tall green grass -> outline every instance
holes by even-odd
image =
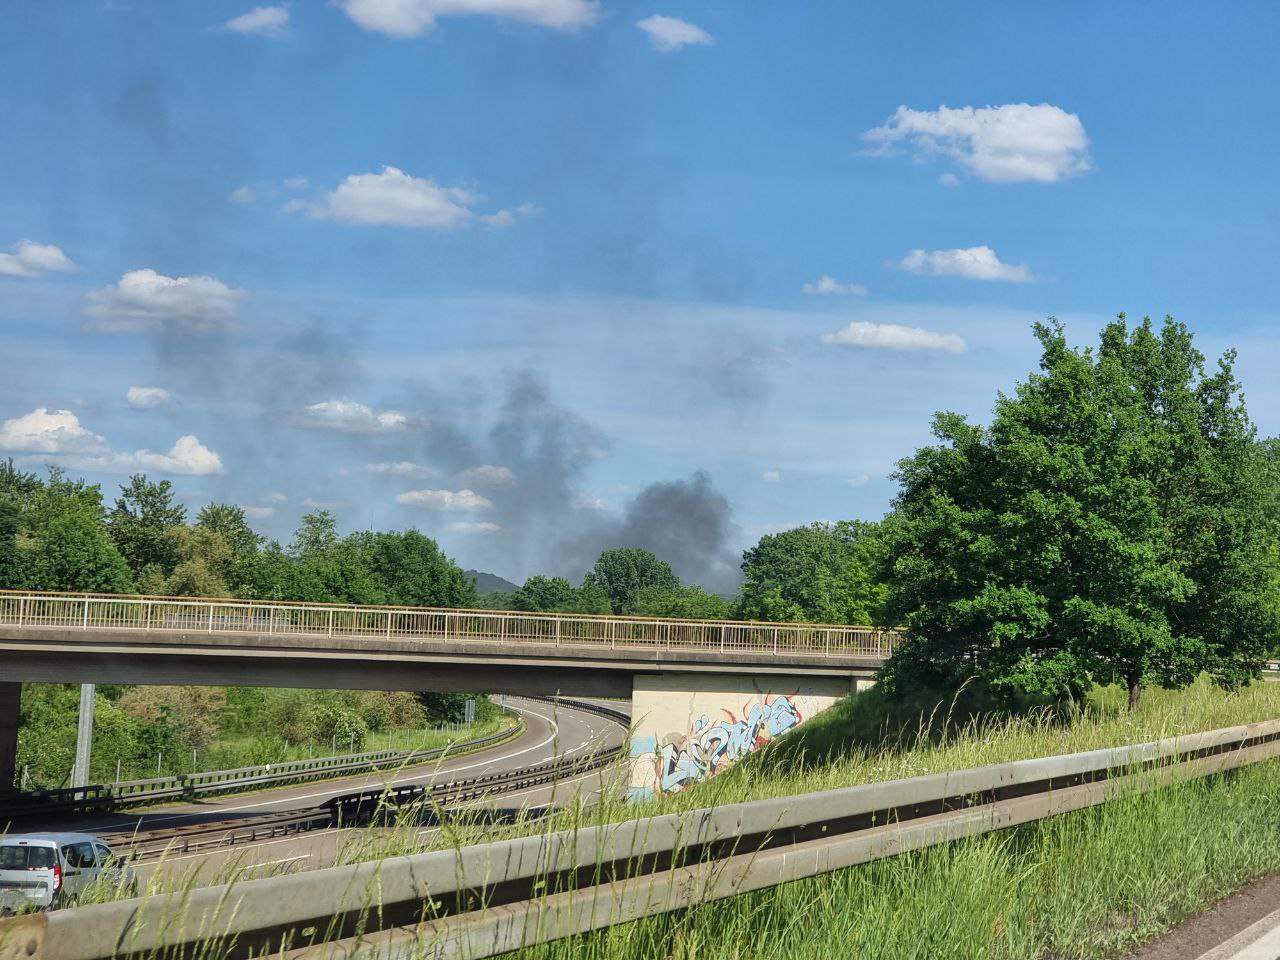
[[[1255,877],[1280,870],[1280,762],[1270,761],[1227,775],[1191,781],[1028,826],[918,852],[524,950],[508,955],[509,960],[812,960],[859,957],[881,960],[1016,960],[1109,957],[1138,944]]]

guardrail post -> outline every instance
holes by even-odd
[[[388,610],[387,615],[387,620],[386,635],[387,639],[390,639],[392,626],[392,612]]]
[[[830,655],[831,630],[824,630],[824,657],[829,657]]]
[[[555,639],[557,648],[561,647],[561,619],[557,617],[555,620]]]
[[[274,607],[268,607],[269,619],[269,627],[268,631],[269,635],[274,633],[274,624],[276,616],[276,611]]]
[[[213,631],[214,610],[214,606],[211,602],[209,605],[209,612],[207,632],[212,633]]]
[[[87,630],[89,607],[89,601],[87,597],[84,602],[83,618],[82,623],[82,629]]]
[[[19,607],[18,626],[22,626],[24,619],[27,599],[25,596],[20,598],[19,603]]]
[[[779,628],[775,626],[772,630],[773,636],[773,652],[776,657],[778,652],[779,636]]]
[[[329,638],[333,638],[333,610],[329,608],[327,619],[327,634]]]

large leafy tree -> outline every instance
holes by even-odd
[[[141,578],[146,574],[149,580],[170,575],[181,558],[181,550],[170,532],[186,523],[186,508],[175,501],[176,493],[170,481],[150,482],[143,473],[131,476],[129,484],[121,486],[121,493],[107,519],[110,534],[120,552],[125,558],[136,577]]]
[[[527,579],[523,586],[513,593],[511,603],[512,609],[535,612],[560,612],[601,614],[612,612],[608,597],[596,586],[585,586],[577,589],[565,578],[536,575]]]
[[[762,537],[758,544],[744,553],[742,568],[744,575],[738,610],[743,617],[762,620],[868,624],[878,621],[886,590],[877,577],[878,525],[859,521],[842,521],[835,523],[815,523]]]
[[[435,541],[415,530],[355,535],[352,539],[375,581],[380,585],[384,602],[398,605],[448,607],[475,607],[477,603],[476,582],[439,549]]]
[[[16,589],[22,586],[25,579],[25,567],[23,555],[18,546],[18,536],[21,529],[21,521],[22,517],[20,505],[16,498],[6,494],[0,494],[0,589]]]
[[[912,637],[887,664],[883,680],[890,691],[922,682],[955,684],[976,675],[1004,694],[1078,695],[1093,682],[1124,684],[1135,706],[1144,684],[1179,687],[1205,670],[1226,686],[1255,675],[1277,636],[1276,558],[1269,549],[1266,464],[1233,376],[1231,352],[1209,373],[1185,326],[1169,319],[1158,329],[1148,320],[1131,329],[1122,316],[1103,330],[1097,351],[1071,349],[1059,323],[1034,327],[1043,350],[1040,368],[1010,396],[999,396],[991,426],[982,428],[955,414],[938,414],[933,429],[938,442],[900,463],[897,511],[885,528],[893,580],[888,615],[906,621]]]
[[[628,547],[605,550],[585,577],[583,587],[601,592],[609,601],[612,612],[619,614],[634,612],[640,592],[653,589],[674,592],[680,589],[681,582],[670,566],[649,551],[641,548]]]
[[[133,588],[133,580],[128,565],[105,532],[96,517],[85,513],[72,511],[56,517],[43,530],[39,539],[30,579],[35,589],[107,593],[129,593]]]

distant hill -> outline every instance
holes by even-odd
[[[510,592],[520,589],[519,585],[511,582],[495,574],[473,570],[467,570],[463,572],[475,582],[478,595],[482,595],[498,592]]]

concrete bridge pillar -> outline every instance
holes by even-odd
[[[16,790],[16,770],[17,750],[22,684],[18,682],[0,682],[0,795]]]
[[[792,679],[775,675],[730,675],[706,673],[666,673],[658,675],[636,675],[633,683],[630,798],[635,801],[683,789],[694,782],[715,776],[774,738],[788,732],[851,693],[870,687],[872,681],[837,677]]]

